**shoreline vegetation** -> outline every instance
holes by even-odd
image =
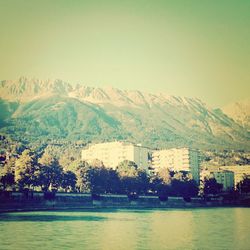
[[[0,210],[8,209],[58,209],[67,207],[72,208],[93,207],[146,207],[198,207],[221,206],[249,206],[250,202],[250,180],[247,176],[237,186],[235,190],[231,190],[223,191],[223,186],[217,182],[215,178],[209,177],[198,183],[193,178],[189,172],[181,171],[171,171],[167,168],[163,168],[153,174],[137,166],[134,162],[126,160],[119,163],[115,169],[105,166],[101,161],[96,159],[89,163],[79,159],[75,159],[67,164],[62,164],[62,162],[49,151],[44,150],[40,152],[30,149],[24,149],[22,152],[9,155],[3,159],[0,168]]]
[[[179,208],[200,208],[223,207],[250,207],[250,196],[248,195],[242,196],[240,199],[234,200],[224,196],[210,197],[203,198],[199,197],[192,197],[188,198],[182,197],[175,197],[171,196],[163,198],[155,195],[142,195],[138,196],[120,195],[109,194],[95,195],[88,193],[62,193],[60,192],[56,193],[50,192],[46,193],[40,192],[9,192],[0,192],[0,213],[29,211],[74,210],[81,210],[110,209],[156,209]]]

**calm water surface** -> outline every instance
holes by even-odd
[[[231,250],[242,249],[250,250],[250,208],[215,208],[211,209],[194,209],[144,210],[113,210],[91,211],[71,211],[27,212],[0,214],[0,250],[14,249],[30,249],[34,250],[45,249],[109,249],[124,249],[128,250],[133,249],[223,249]]]

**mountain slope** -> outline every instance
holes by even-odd
[[[87,141],[120,140],[127,140],[153,147],[189,146],[209,149],[214,148],[249,148],[249,134],[247,130],[220,110],[212,110],[198,99],[172,96],[164,94],[153,94],[136,91],[121,90],[109,87],[105,88],[96,88],[79,85],[73,86],[60,80],[52,81],[31,80],[21,77],[18,81],[0,81],[0,105],[5,108],[1,115],[0,132],[10,134],[16,139],[25,140],[32,143],[39,138],[45,139],[50,138],[63,138],[67,140],[74,140],[83,139]]]

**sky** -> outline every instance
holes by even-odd
[[[231,102],[249,98],[250,84],[250,0],[244,0],[163,0],[104,1],[64,0],[0,0],[0,80],[10,79],[15,80],[22,76],[43,79],[61,79],[73,84],[80,83],[85,85],[98,87],[111,86],[122,89],[132,90],[136,89],[147,92],[158,93],[162,92],[173,95],[193,97],[197,97],[214,107],[221,107]]]

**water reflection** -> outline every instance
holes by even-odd
[[[93,215],[83,216],[64,215],[56,214],[6,214],[8,215],[5,214],[1,215],[0,216],[0,221],[3,222],[20,222],[24,221],[35,222],[40,222],[67,221],[78,221],[76,220],[83,221],[98,221],[107,219],[107,217],[101,216],[91,216]]]
[[[250,213],[248,213],[249,209],[250,208],[236,208],[234,211],[235,224],[234,231],[235,229],[234,237],[234,241],[235,249],[244,249],[246,241],[247,242],[249,242],[248,249],[250,249],[250,242],[249,238],[250,232],[249,228],[250,222]]]
[[[248,233],[250,229],[250,209],[238,208],[220,208],[218,209],[178,209],[180,210],[171,209],[163,211],[159,210],[145,210],[139,211],[115,210],[75,212],[35,212],[4,214],[0,214],[0,240],[1,244],[0,249],[68,249],[153,249],[245,249],[249,249],[250,243]]]
[[[179,249],[184,246],[188,249],[192,249],[193,235],[193,224],[194,226],[193,218],[193,214],[192,210],[176,211],[172,210],[167,213],[161,212],[157,212],[153,215],[151,226],[152,230],[151,239],[148,243],[151,247],[152,250],[154,246],[161,247],[165,247],[165,249]]]

